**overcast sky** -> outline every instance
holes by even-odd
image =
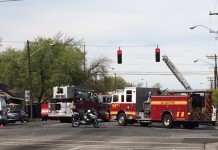
[[[200,26],[192,30],[189,27],[196,25],[203,25],[215,31],[218,29],[218,16],[210,16],[209,12],[218,12],[217,5],[217,0],[136,0],[25,0],[14,2],[0,2],[0,35],[3,39],[2,45],[0,51],[4,51],[8,47],[18,48],[23,48],[25,40],[33,40],[39,36],[47,38],[52,37],[59,32],[74,37],[78,40],[83,39],[86,45],[87,59],[90,60],[94,58],[106,56],[115,62],[110,66],[115,70],[109,69],[109,74],[113,77],[115,72],[117,76],[121,76],[128,82],[136,84],[139,82],[148,87],[156,83],[160,83],[164,88],[175,89],[184,89],[174,75],[165,75],[171,72],[164,62],[155,63],[155,49],[158,45],[161,51],[161,55],[167,55],[184,76],[191,86],[195,89],[202,89],[209,88],[210,84],[207,78],[213,76],[213,68],[214,60],[207,59],[205,55],[213,55],[218,52],[217,39],[216,41],[217,34],[211,33],[205,28]],[[123,52],[123,64],[117,65],[117,57],[116,55],[119,45]],[[210,65],[202,61],[194,63],[195,59],[201,59],[212,64]]]

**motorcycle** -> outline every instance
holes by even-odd
[[[98,128],[100,127],[100,123],[97,119],[98,115],[95,109],[91,108],[93,109],[86,110],[88,111],[82,116],[77,112],[74,112],[73,116],[72,117],[72,127],[79,127],[81,125],[91,125],[92,123],[93,127]]]

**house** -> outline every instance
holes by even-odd
[[[22,109],[24,108],[24,104],[25,104],[24,98],[20,98],[22,97],[17,95],[20,95],[25,92],[23,92],[19,94],[17,94],[19,93],[15,94],[12,92],[8,90],[6,85],[0,84],[0,97],[2,97],[6,100],[7,106],[7,107],[9,110],[14,109],[12,110],[17,109]]]

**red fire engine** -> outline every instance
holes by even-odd
[[[59,119],[61,123],[67,122],[71,122],[72,117],[73,113],[72,109],[75,105],[75,111],[79,112],[80,114],[84,114],[87,110],[92,108],[96,109],[101,119],[106,119],[103,117],[107,117],[107,111],[102,110],[98,97],[94,92],[93,90],[82,89],[77,87],[71,86],[57,86],[53,88],[53,97],[48,104],[48,111],[49,109],[48,116],[50,118],[57,118]]]
[[[212,108],[211,91],[204,90],[200,91],[194,90],[172,91],[169,94],[171,95],[160,95],[160,90],[156,88],[143,88],[131,87],[127,87],[123,90],[120,90],[113,94],[112,98],[111,109],[111,114],[113,119],[117,119],[120,126],[124,126],[128,124],[132,124],[138,122],[143,126],[147,126],[153,122],[162,122],[165,127],[170,128],[174,126],[178,126],[182,125],[185,128],[191,128],[198,127],[199,123],[212,123],[211,118]]]

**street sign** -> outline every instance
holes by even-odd
[[[25,100],[26,102],[30,101],[30,91],[29,90],[25,90]]]

